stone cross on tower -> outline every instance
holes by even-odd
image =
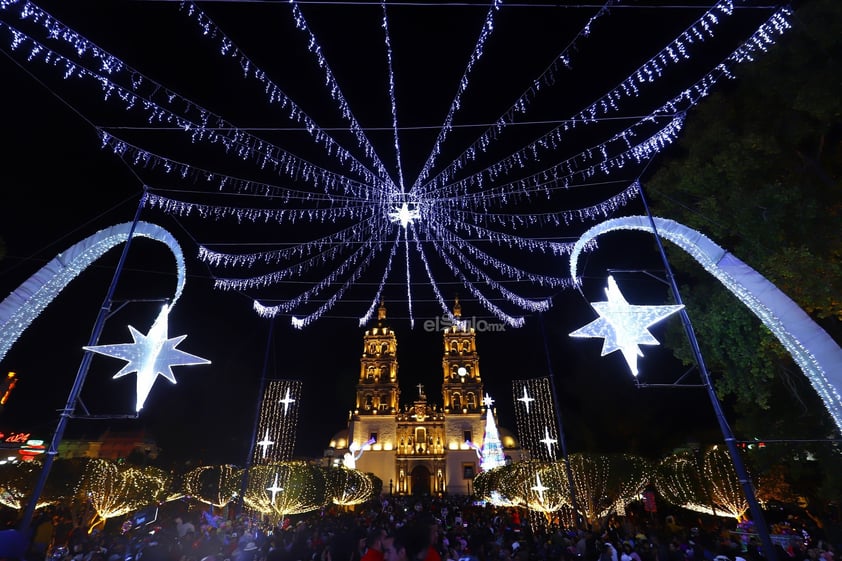
[[[425,398],[424,393],[424,388],[423,384],[419,383],[416,387],[418,388],[419,395],[419,399],[423,399]]]

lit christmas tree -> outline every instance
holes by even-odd
[[[487,393],[483,401],[487,409],[485,431],[481,453],[481,459],[480,466],[483,471],[487,471],[497,467],[505,465],[505,458],[503,452],[503,447],[499,437],[499,433],[496,425],[491,407],[493,401]]]

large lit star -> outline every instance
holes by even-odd
[[[263,440],[257,442],[256,444],[262,447],[262,458],[266,458],[267,450],[269,446],[270,446],[276,443],[270,440],[268,433],[268,429],[267,429],[263,438]]]
[[[571,337],[600,337],[604,339],[601,357],[620,349],[634,376],[638,375],[637,356],[644,356],[638,345],[659,345],[658,340],[649,332],[648,328],[683,308],[683,305],[649,306],[630,305],[624,298],[612,276],[609,276],[606,290],[607,302],[592,302],[591,305],[600,317],[570,334]]]
[[[530,489],[537,492],[539,496],[539,502],[542,503],[544,502],[544,492],[550,489],[544,486],[541,481],[539,474],[536,474],[536,485],[532,486]]]
[[[284,406],[284,414],[288,413],[288,406],[296,401],[290,397],[290,389],[286,387],[285,397],[279,400],[279,403],[282,403]]]
[[[124,360],[128,363],[112,377],[115,379],[133,373],[137,373],[136,388],[136,411],[140,411],[158,375],[163,376],[172,383],[177,383],[171,367],[189,365],[210,364],[209,360],[187,353],[176,348],[188,335],[183,335],[168,339],[168,318],[169,306],[165,305],[150,329],[148,334],[144,335],[130,325],[128,326],[134,342],[121,344],[90,346],[82,347],[86,350]]]
[[[400,207],[388,213],[389,218],[391,222],[399,222],[404,229],[410,224],[414,223],[415,220],[420,219],[420,214],[417,208],[411,210],[405,201]]]
[[[265,489],[271,493],[271,502],[273,506],[275,503],[277,494],[285,490],[281,486],[280,488],[278,478],[279,480],[277,472],[275,475],[273,484],[269,488]]]
[[[545,437],[538,442],[544,443],[547,448],[549,454],[552,454],[552,446],[557,443],[556,439],[551,438],[548,427],[545,426]]]
[[[528,395],[526,387],[524,385],[523,390],[523,396],[519,398],[517,398],[518,401],[522,401],[524,403],[526,410],[526,412],[528,415],[529,411],[530,402],[534,401],[534,398],[533,398]]]

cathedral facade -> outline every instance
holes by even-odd
[[[429,401],[423,384],[415,386],[411,400],[402,401],[399,385],[396,334],[386,323],[386,307],[381,303],[376,326],[365,331],[354,408],[351,412],[347,429],[334,436],[327,453],[336,466],[342,464],[376,475],[383,481],[383,492],[398,494],[471,494],[472,480],[479,470],[488,414],[493,416],[493,410],[486,406],[477,350],[475,328],[457,322],[443,330],[442,383],[442,401],[437,404]],[[499,429],[499,442],[508,458],[519,460],[520,451],[517,442],[505,429]],[[452,312],[456,319],[462,317],[458,299]]]

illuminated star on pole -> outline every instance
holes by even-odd
[[[271,493],[271,502],[274,506],[276,499],[276,495],[284,490],[283,488],[279,487],[278,482],[278,475],[276,472],[273,483],[269,488],[265,489]]]
[[[275,443],[269,439],[268,433],[268,429],[267,429],[263,439],[256,444],[262,447],[262,458],[266,458],[267,451],[268,447]]]
[[[290,397],[290,390],[291,389],[287,388],[286,389],[285,397],[279,400],[279,403],[283,403],[284,405],[284,414],[286,414],[288,410],[289,405],[295,401],[295,400]]]
[[[188,335],[183,335],[168,339],[168,319],[169,305],[164,305],[159,315],[145,336],[132,326],[128,326],[134,342],[121,344],[90,346],[82,347],[86,350],[127,361],[126,365],[112,377],[115,379],[133,373],[137,373],[136,388],[136,411],[140,411],[159,374],[175,385],[176,380],[172,371],[172,366],[180,366],[210,364],[209,360],[187,353],[176,348]]]
[[[525,386],[523,388],[523,396],[519,398],[517,398],[518,401],[522,401],[524,403],[526,410],[527,415],[529,412],[530,402],[534,401],[534,398],[530,397],[527,393],[527,390]]]
[[[684,305],[647,306],[631,305],[625,299],[612,276],[609,276],[606,290],[607,302],[592,302],[591,305],[600,317],[570,334],[571,337],[583,337],[604,338],[601,357],[620,349],[634,377],[638,375],[637,356],[644,356],[638,345],[659,345],[658,341],[647,329],[681,309]]]
[[[544,503],[544,498],[543,493],[549,489],[542,484],[539,474],[536,474],[536,485],[531,487],[531,490],[536,491],[539,496],[539,502]]]
[[[494,401],[487,393],[483,399],[483,404],[488,408],[490,408]]]
[[[552,454],[552,447],[557,441],[556,439],[552,439],[550,435],[548,427],[545,426],[545,438],[538,441],[546,445],[549,454]]]

